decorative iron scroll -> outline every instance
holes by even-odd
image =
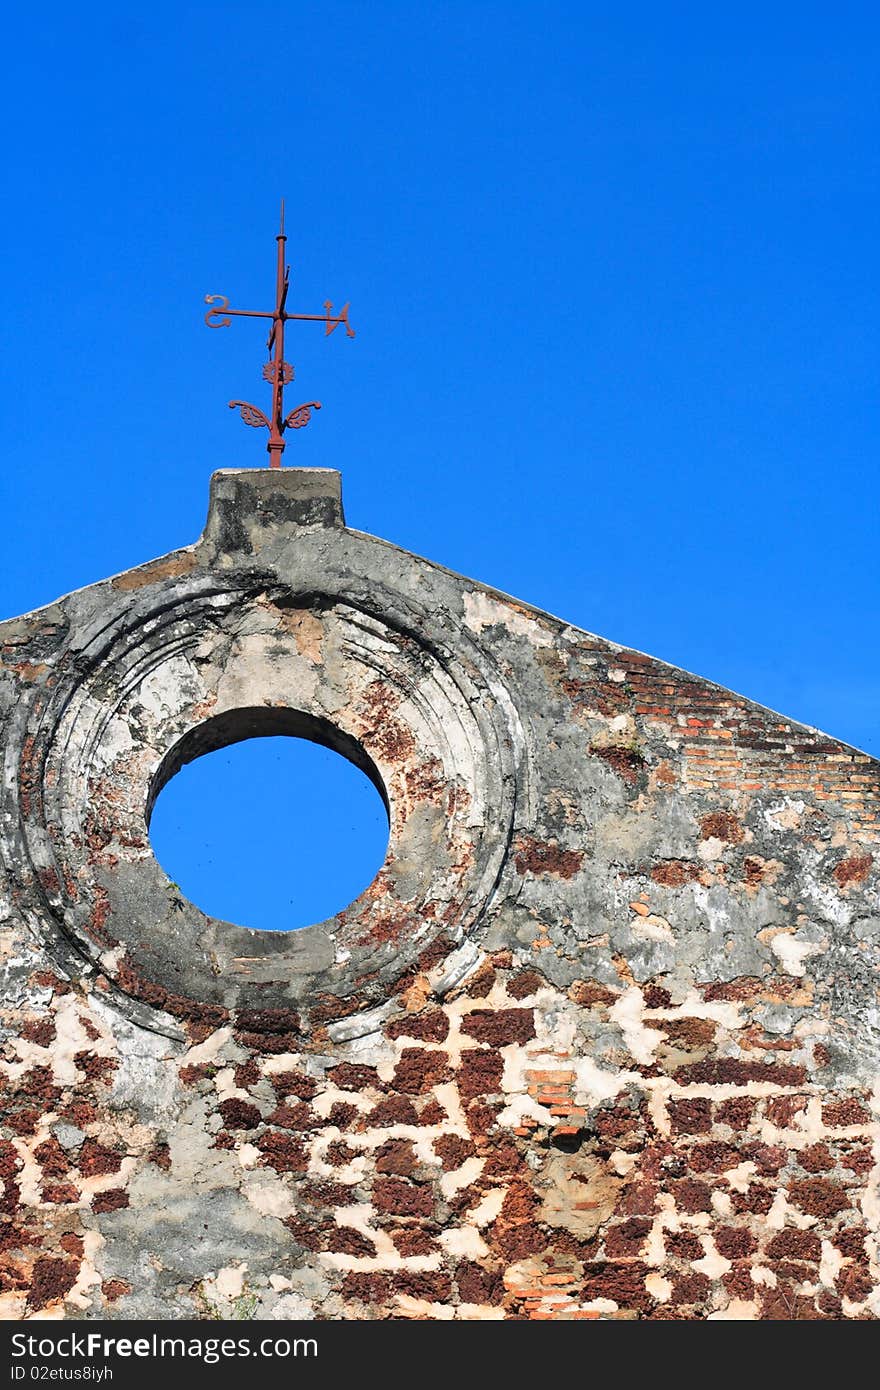
[[[271,430],[271,422],[259,408],[243,401],[234,400],[229,402],[229,409],[238,407],[242,420],[251,427],[265,427]]]

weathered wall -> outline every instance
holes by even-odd
[[[5,1317],[52,1316],[864,1318],[878,1314],[878,911],[876,866],[878,765],[864,755],[695,677],[571,627],[342,525],[336,474],[288,471],[215,474],[208,528],[200,543],[0,626],[5,763],[0,843],[6,878],[2,896],[0,1302]],[[384,870],[346,914],[296,934],[255,933],[207,918],[181,897],[152,857],[146,824],[156,791],[186,758],[248,734],[286,731],[317,737],[357,760],[387,793],[392,837]]]

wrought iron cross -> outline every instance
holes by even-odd
[[[281,468],[281,456],[285,448],[284,433],[289,428],[299,429],[308,423],[312,410],[322,408],[319,401],[310,401],[297,407],[285,416],[283,405],[283,387],[294,379],[294,367],[284,360],[284,326],[287,321],[294,320],[321,322],[325,324],[325,336],[329,336],[340,324],[344,324],[349,338],[356,336],[348,321],[348,303],[334,316],[331,301],[324,301],[324,315],[287,313],[286,306],[289,283],[289,266],[285,265],[284,203],[282,200],[279,233],[277,237],[276,302],[272,311],[250,311],[230,309],[226,296],[207,295],[204,302],[219,306],[206,313],[205,322],[211,328],[228,327],[232,316],[272,319],[267,344],[271,359],[263,366],[263,379],[272,384],[272,401],[271,416],[247,402],[235,400],[229,402],[229,408],[238,408],[245,423],[253,427],[266,427],[269,431],[268,449],[271,468]]]

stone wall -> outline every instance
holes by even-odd
[[[343,525],[337,474],[261,470],[215,474],[208,528],[198,544],[0,625],[3,740],[0,1052],[0,1308],[4,1317],[509,1318],[873,1318],[879,1310],[880,1149],[878,1119],[878,764],[863,754],[696,677],[593,636]],[[183,761],[242,737],[286,731],[312,737],[351,757],[373,777],[390,807],[390,854],[374,883],[343,915],[297,933],[259,933],[204,917],[168,880],[151,854],[147,824],[155,794]]]

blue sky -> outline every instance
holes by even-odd
[[[264,463],[262,440],[225,407],[233,395],[264,403],[261,328],[240,323],[221,335],[202,326],[206,292],[250,308],[271,296],[277,200],[287,198],[292,307],[308,312],[349,299],[356,340],[294,325],[288,346],[303,399],[322,399],[324,410],[292,438],[285,461],[342,468],[348,521],[586,627],[700,673],[876,754],[880,657],[877,649],[878,179],[880,16],[875,6],[517,3],[158,4],[145,10],[106,5],[21,7],[5,18],[3,287],[2,504],[5,521],[0,610],[9,616],[193,540],[202,528],[211,469]]]

